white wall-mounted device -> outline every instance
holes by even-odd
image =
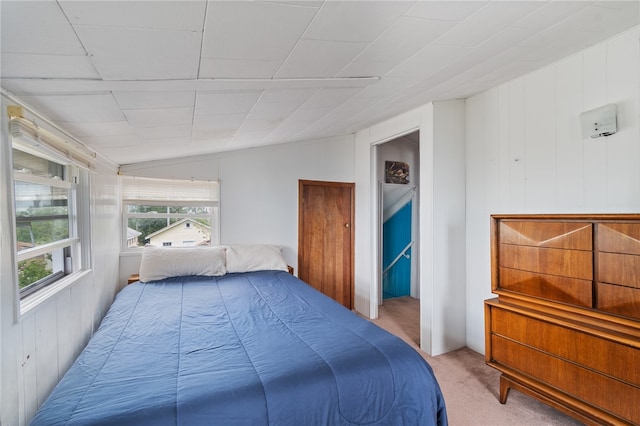
[[[604,106],[581,113],[580,118],[583,138],[595,138],[613,135],[617,130],[617,108],[616,104],[609,104]]]

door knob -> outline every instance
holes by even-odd
[[[348,223],[346,223],[345,226],[346,228],[350,228],[350,224]]]

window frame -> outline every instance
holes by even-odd
[[[17,320],[28,311],[76,281],[89,272],[90,262],[90,216],[89,211],[90,171],[84,168],[84,164],[77,164],[72,157],[61,154],[48,144],[48,138],[40,135],[37,141],[33,141],[30,134],[6,132],[6,127],[3,131],[3,137],[5,141],[3,166],[7,166],[8,170],[4,176],[9,203],[8,208],[10,226],[10,234],[13,242],[11,256],[12,274],[14,282]],[[18,246],[18,232],[20,219],[25,217],[18,215],[16,187],[17,182],[46,186],[67,191],[67,204],[68,236],[64,238],[20,250]],[[64,179],[44,177],[34,174],[15,172],[14,167],[14,150],[21,151],[36,157],[62,166]],[[52,273],[20,289],[19,266],[21,262],[39,257],[56,251],[59,260],[55,261],[55,267]],[[26,119],[20,118],[22,123],[28,123]]]
[[[208,219],[210,224],[210,246],[220,245],[220,185],[218,181],[189,180],[152,178],[126,175],[120,175],[122,215],[121,251],[132,253],[140,252],[145,246],[128,246],[127,231],[130,219],[173,219],[177,220],[188,219]],[[209,213],[191,213],[129,212],[129,206],[172,207],[178,208],[185,207],[209,207]],[[210,192],[208,197],[201,194],[189,195],[191,189],[201,185],[204,193]],[[157,191],[157,186],[166,185],[170,189],[162,194]],[[147,193],[143,190],[136,191],[137,183],[142,188],[148,185],[151,192]],[[131,188],[139,195],[131,195]],[[171,247],[181,247],[172,244]],[[176,194],[175,198],[170,194]]]

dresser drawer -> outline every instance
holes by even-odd
[[[579,250],[592,250],[592,224],[588,222],[575,222],[545,221],[542,227],[540,221],[502,220],[499,226],[499,243],[526,246]]]
[[[499,271],[500,285],[500,289],[507,290],[531,296],[574,305],[589,308],[593,307],[592,288],[593,284],[592,280],[579,279],[555,275],[543,274],[501,267]]]
[[[623,316],[640,320],[640,288],[632,288],[623,286],[613,285],[602,283],[597,283],[597,309],[601,311]]]
[[[593,279],[592,269],[593,261],[593,255],[591,251],[570,250],[500,244],[499,251],[499,266],[501,267],[537,273],[589,280]]]
[[[544,384],[560,389],[567,394],[605,411],[611,412],[635,424],[640,424],[640,389],[629,384],[614,379],[589,369],[517,342],[492,334],[491,341],[491,363],[499,369],[501,365],[520,374],[531,377]],[[630,364],[629,369],[635,369]]]
[[[640,357],[640,349],[635,348],[568,327],[554,324],[555,319],[550,317],[545,320],[545,315],[537,315],[537,318],[499,308],[493,307],[491,311],[491,334],[499,337],[519,342],[524,345],[570,362],[582,365],[587,368],[635,386],[640,387]]]

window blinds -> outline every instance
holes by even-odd
[[[219,201],[219,183],[214,181],[200,181],[146,178],[126,176],[122,176],[122,199],[124,203],[137,203],[170,204],[176,202],[182,203],[216,205]]]

